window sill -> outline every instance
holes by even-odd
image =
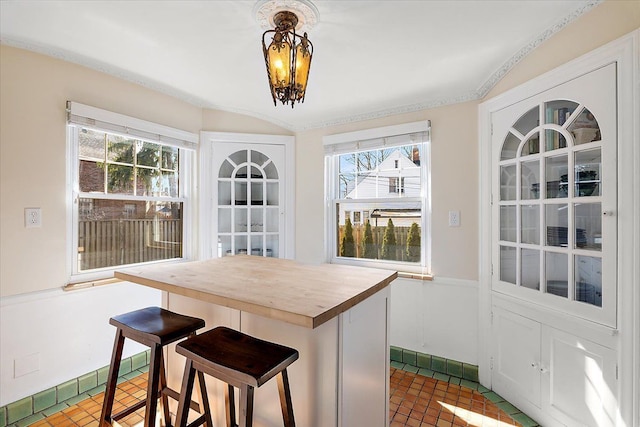
[[[74,283],[70,283],[64,286],[63,287],[63,291],[71,291],[106,285],[116,283],[122,282],[122,280],[117,278],[106,278],[108,279],[103,279],[88,281]]]
[[[398,277],[425,281],[433,281],[433,276],[429,274],[423,274],[408,272],[403,272],[399,271],[398,273]]]

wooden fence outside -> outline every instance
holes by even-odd
[[[404,227],[394,226],[396,241],[394,260],[410,262],[407,259],[406,248],[410,227]],[[363,252],[362,243],[364,236],[365,225],[361,224],[352,225],[356,253],[355,258],[363,258]],[[386,226],[372,226],[373,246],[377,251],[375,259],[381,259],[382,243]],[[339,227],[338,246],[338,254],[344,231],[344,226]]]
[[[98,268],[182,257],[182,220],[176,219],[118,219],[114,220],[79,220],[78,262],[80,271]]]

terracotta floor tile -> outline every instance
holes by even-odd
[[[408,416],[399,414],[396,414],[394,417],[394,421],[404,423],[401,425],[405,425],[408,420]]]
[[[439,419],[436,424],[437,427],[451,427],[452,425],[452,423],[448,421],[442,420],[444,419]]]
[[[389,407],[390,427],[460,427],[469,426],[496,427],[500,425],[518,425],[512,418],[476,390],[427,377],[418,374],[391,368],[390,377],[390,400]],[[34,427],[98,427],[98,419],[100,415],[104,393],[100,393],[32,425]],[[145,373],[129,381],[119,384],[112,412],[116,413],[132,403],[145,399],[148,374]],[[123,427],[133,427],[144,422],[144,408],[114,424]]]

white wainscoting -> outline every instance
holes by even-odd
[[[432,282],[401,278],[395,280],[391,286],[391,345],[405,349],[438,356],[478,366],[478,338],[479,334],[478,305],[478,282],[474,281],[436,277]]]
[[[117,314],[148,306],[161,306],[163,296],[160,291],[129,283],[119,283],[65,292],[58,289],[1,298],[0,303],[0,407],[103,367],[109,364],[116,329],[109,324],[109,318]],[[124,349],[123,357],[129,357],[148,348],[128,341]]]

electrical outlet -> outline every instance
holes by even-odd
[[[449,226],[452,227],[459,227],[460,225],[460,211],[449,211]]]
[[[41,208],[25,208],[25,228],[37,228],[42,226],[42,219]]]

